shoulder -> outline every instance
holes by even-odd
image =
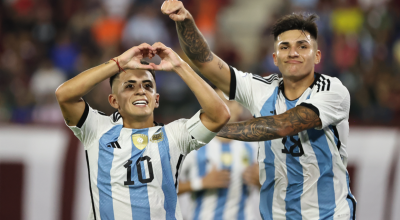
[[[165,128],[169,128],[178,127],[186,124],[186,122],[190,119],[181,118],[183,119],[178,119],[171,122],[165,125]]]
[[[329,93],[339,93],[343,96],[345,96],[349,95],[348,89],[344,86],[342,82],[336,77],[333,77],[323,74],[316,73],[316,77],[312,88],[313,89],[315,93],[322,93],[320,92]]]
[[[118,111],[117,111],[110,115],[107,115],[103,112],[93,108],[89,107],[88,112],[89,110],[89,115],[93,115],[91,117],[87,117],[91,120],[97,120],[97,127],[102,130],[105,129],[107,129],[116,125],[122,125],[123,123],[122,117]]]
[[[182,134],[186,131],[187,131],[186,124],[188,120],[189,119],[180,119],[173,121],[165,125],[164,124],[164,128],[167,133],[167,135],[177,137],[175,138],[180,138]]]
[[[279,85],[282,80],[283,79],[279,78],[278,74],[273,74],[263,77],[256,74],[253,74],[252,76],[253,80],[262,84],[270,86],[279,86]]]

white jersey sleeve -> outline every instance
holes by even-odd
[[[73,132],[76,137],[86,146],[96,139],[98,130],[99,118],[100,117],[101,117],[100,113],[96,110],[92,109],[85,101],[85,108],[84,112],[76,126],[68,126]]]
[[[68,126],[73,132],[76,137],[83,143],[85,150],[86,150],[96,143],[96,140],[98,140],[98,135],[104,130],[116,124],[121,124],[123,120],[115,120],[115,122],[111,121],[110,117],[99,111],[92,108],[85,101],[85,109],[83,114],[76,126]]]
[[[322,123],[321,127],[316,129],[323,129],[330,125],[337,125],[346,118],[347,120],[349,116],[350,104],[350,95],[347,89],[337,78],[330,77],[324,76],[326,77],[321,76],[324,87],[320,88],[316,89],[310,96],[311,97],[298,105],[305,106],[310,108],[316,112],[320,119]]]
[[[198,149],[208,143],[211,139],[215,137],[217,133],[209,131],[203,124],[200,119],[200,115],[201,111],[199,111],[190,119],[180,119],[173,122],[167,125],[166,126],[166,131],[168,136],[175,144],[180,150],[183,155],[187,155],[190,151]]]
[[[279,78],[277,74],[273,74],[269,76],[264,78],[258,75],[253,75],[255,74],[240,71],[233,67],[230,67],[231,75],[230,90],[230,94],[225,94],[229,100],[234,100],[238,102],[253,113],[253,112],[257,112],[257,108],[259,103],[263,103],[272,93],[279,84]]]

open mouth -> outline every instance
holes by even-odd
[[[148,105],[148,102],[144,100],[140,100],[133,102],[133,105],[140,107],[143,107]]]

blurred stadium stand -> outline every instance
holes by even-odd
[[[0,2],[0,210],[0,219],[8,213],[15,213],[7,219],[80,219],[86,217],[89,206],[85,172],[86,166],[82,150],[65,126],[53,92],[59,84],[85,70],[115,57],[128,48],[143,42],[152,43],[160,41],[171,47],[186,59],[179,45],[174,22],[160,12],[162,0],[79,0],[60,1],[38,0],[8,0]],[[216,54],[229,64],[242,70],[265,76],[279,71],[272,63],[273,40],[269,33],[272,23],[281,16],[296,11],[316,12],[319,16],[319,47],[322,52],[322,61],[316,68],[317,72],[338,77],[351,93],[349,153],[349,171],[353,177],[352,189],[358,200],[357,214],[360,219],[400,219],[400,162],[400,148],[398,144],[400,117],[400,0],[287,0],[277,1],[255,0],[183,0]],[[156,121],[167,123],[178,118],[189,117],[200,107],[190,90],[176,74],[159,72],[157,76],[157,88],[161,96],[161,107],[155,111]],[[85,97],[92,107],[109,114],[114,112],[105,99],[111,90],[106,80]],[[6,204],[22,204],[14,207]]]

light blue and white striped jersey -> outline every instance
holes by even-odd
[[[222,142],[215,137],[211,142],[198,150],[188,154],[183,165],[180,180],[185,181],[194,181],[197,179],[202,179],[214,166],[219,170],[225,169],[230,171],[230,184],[228,188],[222,189],[211,189],[196,191],[191,193],[191,202],[188,215],[188,219],[199,220],[253,220],[261,218],[257,209],[253,208],[259,204],[250,197],[258,197],[259,187],[245,185],[243,181],[242,175],[245,169],[250,165],[256,162],[257,151],[257,147],[256,143],[251,143],[236,141]]]
[[[180,208],[177,202],[177,181],[180,171],[180,167],[186,155],[191,151],[199,148],[206,143],[197,140],[190,135],[186,127],[187,119],[181,119],[164,126],[157,126],[141,129],[135,129],[123,128],[121,115],[117,112],[110,116],[106,116],[100,112],[91,108],[87,103],[85,111],[77,126],[69,127],[84,145],[88,167],[89,179],[92,207],[89,219],[104,220],[155,219],[159,220],[166,219],[182,219]],[[194,115],[200,120],[199,114]]]
[[[259,142],[259,152],[258,159],[260,171],[260,182],[262,186],[260,194],[260,211],[264,220],[277,219],[355,219],[356,201],[349,188],[349,176],[347,170],[347,140],[349,129],[348,119],[350,106],[350,95],[339,79],[316,73],[314,83],[296,100],[290,101],[285,98],[283,91],[283,79],[274,74],[264,78],[250,73],[241,72],[231,66],[231,82],[229,98],[237,101],[247,108],[256,117],[278,115],[298,105],[308,107],[317,113],[322,123],[322,127],[303,131],[295,135],[263,142]]]

